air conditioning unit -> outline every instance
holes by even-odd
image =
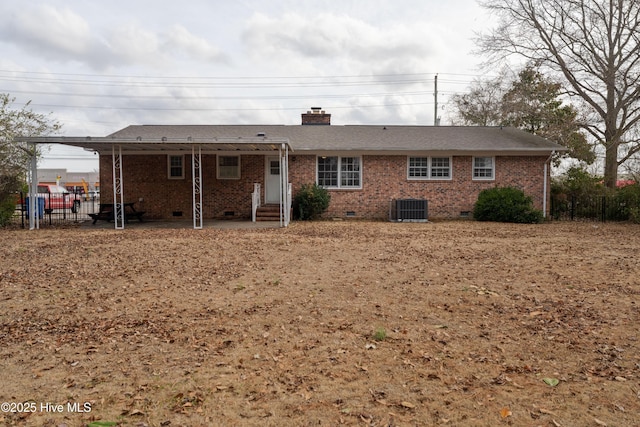
[[[428,219],[428,204],[427,200],[421,199],[397,199],[395,202],[395,214],[393,219],[399,222],[426,222]]]

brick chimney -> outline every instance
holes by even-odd
[[[321,110],[321,107],[311,107],[311,109],[305,113],[301,114],[302,120],[302,125],[330,125],[331,114],[327,114],[324,110]]]

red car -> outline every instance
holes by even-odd
[[[70,209],[72,213],[78,213],[80,206],[80,198],[70,192],[65,188],[61,186],[52,184],[38,184],[38,197],[44,198],[45,202],[44,208],[47,213],[57,210]]]

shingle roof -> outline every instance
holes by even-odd
[[[249,138],[264,137],[270,139],[287,139],[295,152],[342,151],[384,152],[401,151],[493,152],[549,153],[553,151],[564,151],[564,147],[540,137],[514,128],[488,127],[417,126],[331,125],[324,126],[284,125],[132,125],[110,135],[106,139],[138,139],[144,141],[159,141],[163,138],[175,141],[191,139],[201,141],[234,138]]]

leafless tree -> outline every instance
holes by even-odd
[[[475,80],[467,93],[455,95],[451,98],[453,114],[457,116],[460,123],[467,125],[492,126],[508,126],[518,128],[543,137],[567,147],[567,151],[554,155],[554,163],[558,164],[563,158],[570,157],[589,164],[594,162],[595,154],[580,128],[577,111],[571,104],[565,104],[561,97],[560,84],[543,76],[538,70],[527,65],[514,76],[505,69],[495,78],[484,80]]]
[[[585,130],[605,149],[605,184],[609,187],[615,187],[618,167],[640,152],[640,140],[636,131],[640,123],[640,2],[636,0],[478,0],[481,5],[498,16],[500,24],[490,32],[482,35],[477,40],[481,52],[489,54],[489,61],[498,61],[514,55],[558,73],[563,79],[567,93],[574,100],[590,111],[592,120],[584,125]]]
[[[507,86],[514,77],[508,76],[508,72],[505,67],[496,78],[490,79],[478,79],[474,80],[467,93],[453,95],[450,100],[453,105],[454,122],[457,124],[485,126],[498,126],[503,124],[502,115],[502,99],[507,90]]]

